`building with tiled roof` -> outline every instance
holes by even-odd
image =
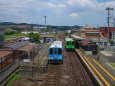
[[[102,33],[97,30],[93,29],[80,29],[76,31],[76,35],[81,37],[84,38],[96,38],[100,37],[101,38],[105,38],[102,34]]]
[[[89,25],[84,26],[83,28],[87,29],[91,29],[95,28]]]
[[[107,40],[108,42],[107,38],[104,37],[102,33],[97,30],[96,30],[92,28],[90,29],[81,29],[77,30],[75,35],[72,35],[73,38],[79,40],[85,40],[83,39],[88,40],[91,42],[95,43],[96,45],[96,43],[99,44],[100,44],[100,48],[103,49],[105,46],[106,48]],[[101,43],[99,43],[99,42],[100,42]]]

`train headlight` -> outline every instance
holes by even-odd
[[[48,58],[51,59],[53,59],[53,57]]]

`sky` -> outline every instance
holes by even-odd
[[[3,22],[7,22],[24,23],[41,24],[45,24],[45,21],[44,16],[48,16],[46,17],[46,21],[47,25],[60,25],[58,26],[65,25],[70,25],[70,26],[74,25],[78,25],[82,26],[89,25],[97,27],[98,26],[107,26],[107,12],[106,8],[108,7],[115,8],[115,0],[0,0],[0,21]],[[112,16],[110,20],[111,24],[110,24],[112,27],[113,20],[115,13],[114,11],[111,11],[111,16]]]

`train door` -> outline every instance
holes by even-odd
[[[58,58],[59,62],[62,62],[63,60],[62,48],[58,48]]]

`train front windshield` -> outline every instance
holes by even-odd
[[[49,53],[49,54],[53,54],[53,48],[50,48]]]
[[[62,54],[62,49],[60,48],[58,48],[58,54]]]
[[[72,45],[74,45],[74,42],[72,42]]]
[[[62,54],[62,49],[60,48],[50,48],[49,53],[50,54]]]

